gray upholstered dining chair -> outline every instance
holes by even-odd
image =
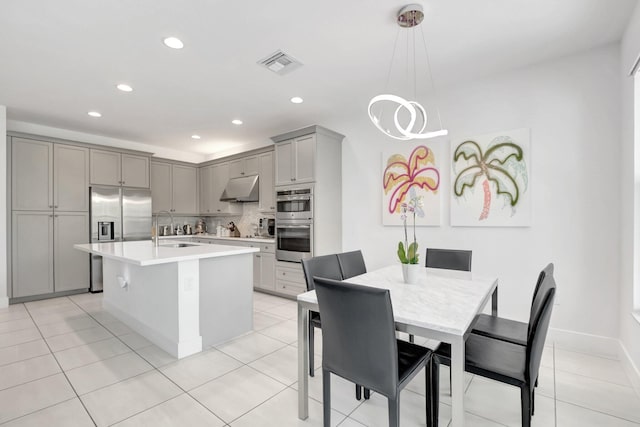
[[[535,411],[535,386],[538,376],[545,341],[550,321],[556,289],[555,281],[552,274],[547,274],[542,280],[539,291],[541,297],[528,327],[526,346],[516,344],[471,333],[465,343],[465,370],[470,373],[518,387],[521,391],[521,422],[523,427],[531,427],[531,418]],[[432,365],[432,380],[434,384],[434,391],[439,389],[435,386],[439,378],[439,364],[446,364],[450,366],[451,351],[450,345],[442,343],[435,353]],[[434,406],[432,413],[433,421],[437,423],[438,407]]]
[[[356,251],[346,252],[337,254],[338,260],[339,262],[343,280],[366,273],[367,271],[361,249]]]
[[[523,346],[527,345],[527,338],[531,322],[539,309],[547,289],[542,285],[547,285],[551,282],[544,280],[546,276],[553,276],[554,272],[554,264],[550,263],[540,272],[537,280],[532,299],[530,311],[529,322],[526,323],[491,315],[483,314],[479,314],[476,318],[472,333],[485,336],[491,338],[509,342]]]
[[[309,291],[314,289],[313,277],[315,276],[337,280],[343,279],[338,257],[334,254],[329,255],[318,256],[308,259],[302,259],[302,267],[305,278],[307,289]],[[319,313],[310,310],[309,317],[309,375],[314,377],[314,328],[321,328],[321,322]]]
[[[314,289],[314,283],[313,278],[314,276],[338,280],[342,280],[343,278],[338,257],[335,253],[330,255],[319,256],[304,260],[302,262],[303,271],[307,287],[307,291]],[[315,369],[314,358],[314,347],[315,328],[322,328],[322,324],[320,314],[314,311],[309,311],[309,375],[313,378]],[[355,396],[357,400],[361,400],[362,396],[362,387],[356,383],[355,388]],[[365,400],[369,398],[371,393],[365,388],[364,393]]]
[[[329,427],[331,423],[331,373],[380,393],[388,399],[389,427],[398,427],[400,422],[400,392],[418,373],[424,366],[426,378],[426,415],[427,425],[431,426],[433,422],[432,412],[438,395],[432,387],[431,349],[395,339],[395,326],[389,290],[381,289],[314,277],[315,288],[323,324],[323,356],[322,360],[323,382],[323,400],[324,426]]]
[[[425,260],[426,266],[428,268],[433,268],[466,271],[471,271],[472,251],[468,250],[438,249],[439,248],[427,248]]]

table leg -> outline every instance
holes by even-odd
[[[492,297],[492,316],[498,316],[498,288],[497,285],[493,292]]]
[[[308,418],[308,381],[309,359],[309,353],[308,316],[308,310],[299,303],[298,304],[298,389],[298,418],[304,420]]]
[[[451,409],[452,413],[452,420],[451,427],[464,427],[464,383],[465,349],[465,342],[463,337],[458,337],[455,341],[451,343],[451,386],[452,398],[451,396],[452,405]]]

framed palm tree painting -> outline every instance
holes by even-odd
[[[530,158],[530,129],[516,129],[454,140],[452,144],[451,226],[531,226]]]
[[[441,221],[441,201],[440,186],[441,180],[440,163],[444,160],[441,154],[441,143],[413,145],[409,144],[394,145],[392,150],[382,152],[382,215],[383,225],[402,225],[403,206],[406,207],[412,197],[420,202],[420,215],[416,217],[416,226],[439,226]]]

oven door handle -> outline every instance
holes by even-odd
[[[279,196],[278,198],[277,196],[277,201],[302,201],[311,200],[311,197],[309,196]]]
[[[309,224],[305,225],[280,225],[276,228],[309,228],[312,226]]]

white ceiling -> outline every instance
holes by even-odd
[[[367,101],[384,87],[397,30],[395,14],[405,1],[325,0],[265,0],[241,1],[203,0],[119,0],[99,1],[77,0],[2,0],[0,11],[0,104],[8,106],[7,118],[193,152],[204,156],[240,144],[256,144],[274,135],[341,115],[366,114]],[[424,28],[437,89],[464,79],[471,79],[618,41],[637,0],[425,0]],[[282,77],[256,65],[257,61],[279,48],[299,59],[305,66]],[[184,50],[166,49],[161,40],[170,34],[184,41]],[[116,83],[129,82],[135,90],[127,95],[115,89]],[[104,116],[97,120],[86,115],[89,110],[99,110]],[[288,101],[293,96],[302,96],[306,102],[297,106]],[[245,124],[239,127],[231,124],[233,118],[241,118]],[[198,142],[189,137],[195,133],[203,136]]]

